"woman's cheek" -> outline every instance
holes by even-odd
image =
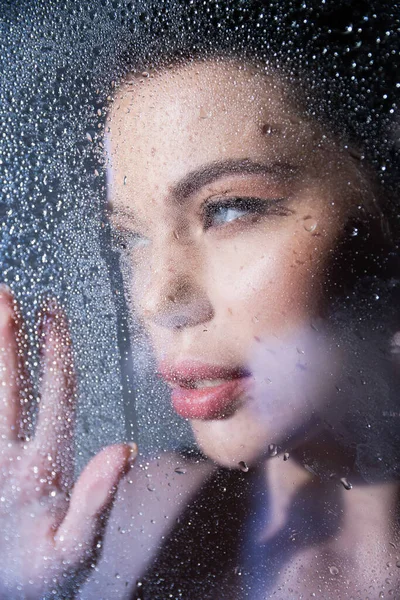
[[[216,307],[223,309],[230,307],[231,320],[239,319],[252,337],[256,332],[277,333],[281,330],[297,324],[315,311],[315,289],[319,282],[318,249],[314,251],[315,239],[310,242],[309,236],[302,234],[298,227],[293,226],[284,231],[277,232],[265,231],[244,234],[231,240],[226,239],[218,243],[208,261],[213,267],[208,286]]]

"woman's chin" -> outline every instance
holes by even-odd
[[[251,449],[242,445],[238,448],[233,447],[232,445],[228,447],[225,444],[216,442],[213,445],[209,444],[198,443],[203,453],[210,459],[220,466],[231,469],[241,469],[245,471],[259,462],[262,456],[260,453],[260,449]]]
[[[253,400],[242,404],[233,414],[226,418],[203,420],[190,420],[193,432],[200,449],[205,455],[221,466],[229,468],[243,468],[243,462],[248,468],[263,460],[301,448],[305,444],[309,444],[312,439],[320,437],[323,427],[317,413],[312,414],[308,411],[303,410],[303,420],[299,423],[298,412],[291,407],[285,406],[279,403],[281,410],[276,410],[271,405],[269,411],[259,409],[259,404]]]
[[[276,439],[271,433],[271,429],[266,423],[264,427],[259,423],[249,422],[245,415],[236,414],[229,418],[204,421],[196,420],[191,421],[194,434],[201,451],[209,458],[222,467],[231,468],[238,468],[243,470],[254,465],[264,457],[275,453],[277,447],[284,452],[287,448],[277,444]],[[282,437],[277,441],[282,443]]]

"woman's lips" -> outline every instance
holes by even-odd
[[[176,412],[181,416],[185,418],[207,420],[221,418],[229,416],[237,406],[237,402],[244,390],[245,386],[245,382],[244,378],[227,381],[211,387],[187,388],[179,386],[173,388],[171,396],[173,406]]]
[[[215,365],[207,365],[195,362],[178,363],[171,367],[164,363],[160,366],[159,375],[172,386],[172,394],[171,398],[174,409],[181,416],[185,418],[206,420],[227,417],[237,408],[238,402],[249,383],[250,372],[240,368],[228,368]]]

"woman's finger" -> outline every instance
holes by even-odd
[[[103,514],[111,507],[119,481],[132,465],[137,455],[137,444],[118,444],[104,449],[92,459],[83,472],[75,485],[70,501],[68,512],[55,535],[56,547],[71,561],[79,560],[94,548],[96,542],[101,535],[104,524]]]
[[[5,285],[1,285],[0,288],[0,439],[3,441],[14,441],[18,440],[19,428],[20,398],[19,396],[21,373],[19,351],[17,338],[18,334],[18,326],[14,300],[11,291]]]
[[[42,372],[41,376],[39,413],[34,444],[44,459],[45,468],[62,479],[61,484],[69,487],[72,482],[73,470],[73,433],[75,417],[75,377],[73,363],[71,343],[66,317],[56,303],[52,302],[44,313],[43,324]]]

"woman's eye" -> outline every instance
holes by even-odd
[[[220,207],[214,211],[212,224],[217,225],[235,220],[242,217],[249,212],[245,209],[234,208],[228,207]]]
[[[226,198],[210,202],[206,204],[203,210],[204,216],[204,225],[205,229],[216,226],[219,226],[240,219],[249,215],[277,214],[282,215],[287,215],[290,211],[282,205],[284,198],[270,199],[266,200],[258,198],[246,197],[236,197],[232,198]]]
[[[122,253],[125,252],[130,252],[134,250],[148,245],[149,241],[146,237],[136,232],[126,230],[116,229],[112,229],[112,245],[115,250]]]

